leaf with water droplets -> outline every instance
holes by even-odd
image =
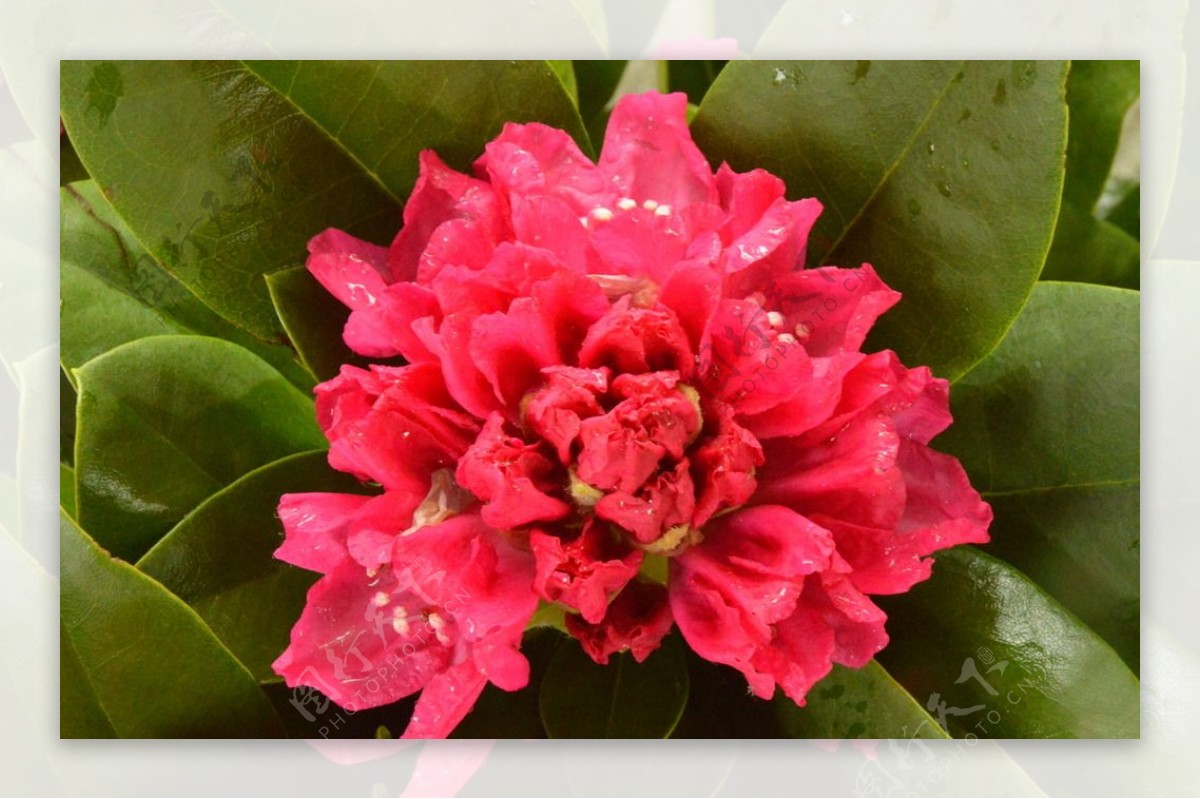
[[[955,378],[995,347],[1025,302],[1043,264],[1054,226],[1061,186],[1066,124],[1064,94],[1065,63],[1041,62],[1032,73],[1025,65],[1002,62],[877,62],[857,80],[855,62],[787,62],[735,61],[727,65],[707,95],[693,126],[698,144],[714,164],[724,160],[741,171],[761,166],[785,178],[790,198],[817,197],[826,207],[810,238],[809,263],[848,266],[871,262],[888,283],[905,294],[903,301],[881,319],[867,346],[895,348],[906,362],[930,364],[939,375]]]

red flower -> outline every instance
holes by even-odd
[[[387,250],[329,230],[312,240],[309,270],[352,310],[344,339],[365,356],[406,358],[408,366],[344,370],[318,389],[318,417],[331,442],[330,465],[384,486],[379,498],[290,494],[280,506],[288,538],[277,556],[323,574],[277,668],[290,684],[317,687],[348,708],[379,705],[423,689],[408,736],[444,735],[463,717],[487,681],[512,691],[528,680],[519,640],[539,601],[567,609],[567,629],[599,663],[622,649],[646,658],[675,624],[696,654],[743,671],[754,694],[769,698],[778,684],[797,704],[834,663],[862,667],[886,643],[885,616],[868,595],[902,592],[930,574],[930,553],[962,542],[986,542],[991,515],[957,461],[926,446],[950,421],[947,384],[924,368],[906,369],[892,352],[861,353],[862,342],[876,318],[900,298],[869,267],[802,269],[807,235],[822,206],[815,200],[787,201],[781,181],[760,169],[739,175],[723,164],[715,174],[689,138],[683,94],[623,97],[613,113],[598,164],[585,157],[566,133],[538,124],[506,125],[467,176],[423,152],[420,178],[404,210],[404,227]]]

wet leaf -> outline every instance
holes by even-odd
[[[121,344],[148,336],[176,334],[207,335],[227,339],[256,353],[302,390],[311,390],[314,382],[288,346],[265,344],[222,318],[203,303],[143,249],[91,180],[70,185],[60,192],[61,361],[66,368],[74,368]]]
[[[1011,332],[991,356],[955,384],[950,394],[955,422],[934,444],[960,458],[976,486],[993,505],[996,513],[989,551],[1018,567],[1109,641],[1136,671],[1138,660],[1139,618],[1139,293],[1084,284],[1041,282]]]
[[[1016,569],[971,547],[958,547],[937,557],[933,577],[902,596],[876,598],[888,613],[891,642],[879,655],[880,663],[957,738],[970,734],[983,738],[1138,738],[1140,684],[1115,651],[1078,619]]]
[[[222,340],[195,336],[156,336],[125,344],[91,361],[75,372],[80,387],[76,457],[78,481],[78,520],[100,543],[121,558],[136,559],[201,501],[251,470],[289,454],[325,447],[324,438],[315,422],[312,401],[286,382],[275,370],[245,350]]]
[[[908,364],[929,364],[939,376],[957,377],[992,350],[1020,311],[1041,269],[1053,233],[1061,189],[1066,130],[1063,62],[794,62],[730,61],[712,86],[693,125],[696,140],[714,165],[725,159],[740,171],[762,166],[785,179],[790,198],[817,196],[826,208],[809,241],[808,264],[872,265],[906,299],[881,319],[868,343],[868,349],[894,348]]]

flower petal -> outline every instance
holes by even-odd
[[[634,577],[642,561],[641,550],[618,546],[603,523],[588,521],[577,535],[569,537],[534,529],[530,535],[530,545],[536,561],[535,591],[546,601],[559,603],[580,613],[584,619],[594,623],[604,618],[610,599]]]
[[[603,619],[595,623],[582,616],[570,615],[566,616],[566,629],[581,643],[583,649],[598,664],[607,665],[612,654],[629,650],[636,661],[643,662],[658,646],[674,625],[667,589],[662,585],[641,580],[632,580],[608,607]]]
[[[623,96],[617,103],[609,119],[599,165],[620,194],[641,203],[646,200],[677,207],[699,202],[715,203],[718,198],[715,179],[707,161],[692,140],[686,121],[687,97],[682,93],[666,95],[648,92],[643,94]]]

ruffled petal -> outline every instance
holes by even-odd
[[[580,613],[585,620],[598,623],[605,615],[610,599],[634,577],[642,561],[642,551],[628,547],[619,547],[602,523],[587,522],[579,533],[571,537],[535,530],[530,533],[530,546],[536,561],[535,591],[546,601],[559,603]]]
[[[628,650],[637,662],[643,662],[658,646],[674,625],[666,586],[641,580],[632,580],[608,607],[603,619],[595,623],[582,616],[567,615],[566,628],[595,662],[606,666],[612,654]]]

